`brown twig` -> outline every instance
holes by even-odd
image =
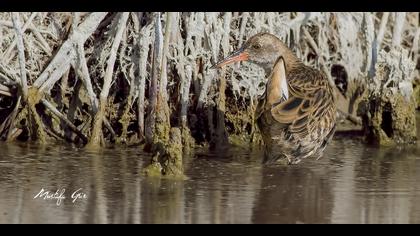
[[[88,141],[87,137],[80,132],[74,124],[70,121],[53,106],[50,102],[45,99],[41,99],[42,104],[47,108],[56,116],[66,123],[70,129],[74,132],[82,139],[84,143],[87,143]]]

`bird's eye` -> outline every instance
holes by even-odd
[[[255,49],[260,49],[261,47],[261,45],[259,44],[254,44],[253,47]]]

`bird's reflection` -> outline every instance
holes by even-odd
[[[263,178],[262,180],[261,189],[254,206],[252,221],[255,223],[317,223],[328,222],[331,215],[333,204],[332,188],[328,180],[323,178],[323,176],[302,165],[303,166],[291,166],[269,167],[264,168],[262,174]]]

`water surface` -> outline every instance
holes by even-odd
[[[188,180],[181,181],[147,178],[142,175],[142,169],[150,159],[149,155],[136,148],[126,148],[104,149],[99,152],[92,152],[65,146],[53,145],[42,148],[28,144],[12,144],[0,143],[0,223],[420,223],[420,147],[380,149],[366,146],[355,140],[337,138],[327,147],[325,157],[318,161],[308,160],[294,166],[277,166],[265,167],[260,164],[262,151],[243,148],[232,148],[219,153],[210,153],[204,150],[197,150],[195,155],[184,163]],[[34,198],[42,189],[53,192],[65,190],[65,199],[58,204],[55,199]],[[72,203],[71,195],[76,189],[87,196]]]

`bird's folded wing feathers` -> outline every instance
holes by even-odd
[[[272,117],[278,122],[282,124],[288,125],[290,132],[300,137],[305,137],[311,130],[311,128],[318,118],[321,118],[324,114],[325,110],[328,106],[328,103],[324,101],[326,91],[321,84],[317,84],[315,79],[314,83],[294,85],[289,85],[289,98],[282,102],[273,105],[271,109]],[[305,88],[304,93],[298,88]]]

